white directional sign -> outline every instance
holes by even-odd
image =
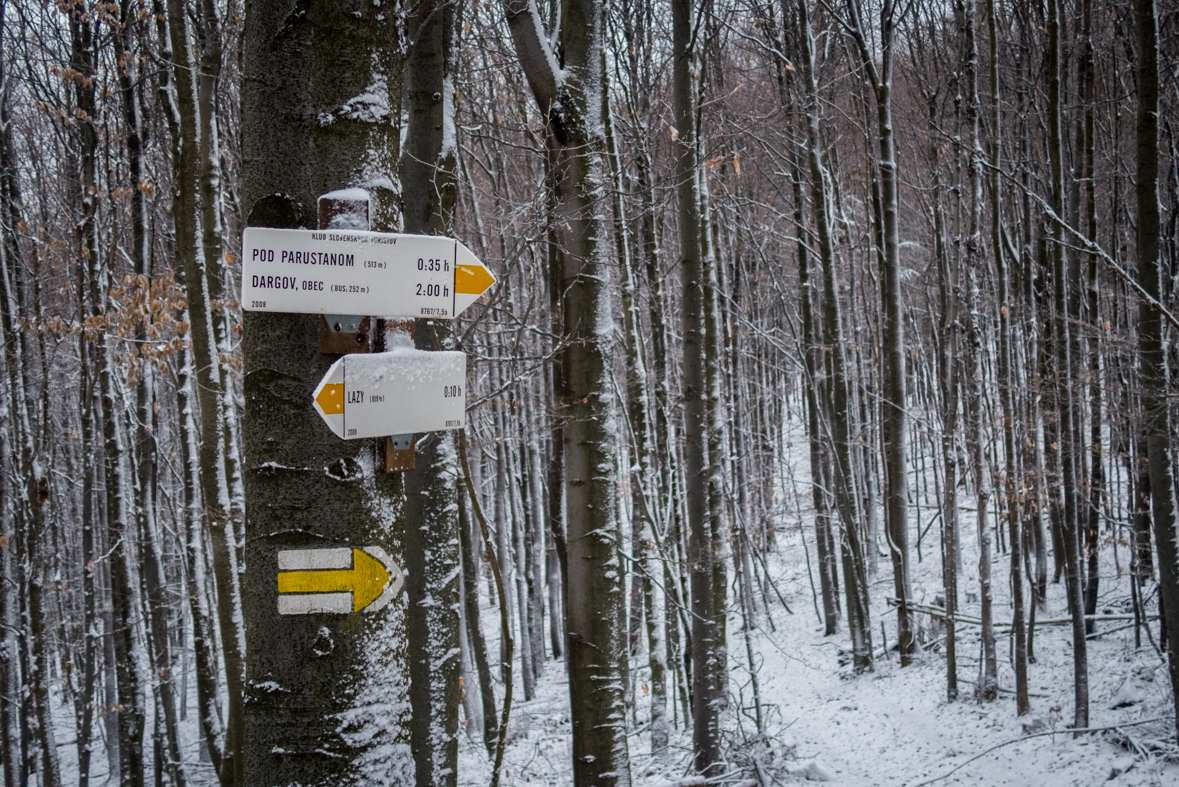
[[[243,239],[242,308],[249,311],[360,315],[384,317],[452,319],[474,303],[497,279],[461,242],[444,237],[383,233],[354,230],[315,230],[246,228]]]
[[[346,355],[333,364],[313,394],[315,408],[336,435],[346,440],[462,428],[465,422],[466,357],[464,353],[451,351],[431,352],[399,347],[391,352]]]
[[[344,614],[364,611],[373,612],[382,608],[398,594],[404,583],[402,571],[382,548],[375,546],[360,548],[323,548],[296,550],[280,550],[277,555],[278,614],[283,615]]]

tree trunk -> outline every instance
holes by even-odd
[[[1074,727],[1088,727],[1088,685],[1084,612],[1082,593],[1082,568],[1078,543],[1079,520],[1075,466],[1072,351],[1068,290],[1068,261],[1060,218],[1064,215],[1063,145],[1061,127],[1060,47],[1064,35],[1061,30],[1061,8],[1059,0],[1050,0],[1048,5],[1049,67],[1049,151],[1052,174],[1052,232],[1053,246],[1051,250],[1053,286],[1055,363],[1059,445],[1053,450],[1059,454],[1064,501],[1064,508],[1061,532],[1066,561],[1066,586],[1073,623],[1073,643],[1075,704]]]
[[[894,0],[885,0],[880,11],[881,24],[880,69],[863,30],[858,0],[848,0],[850,26],[858,46],[862,64],[875,94],[877,115],[881,204],[883,221],[881,286],[883,321],[882,382],[882,438],[884,463],[886,468],[885,487],[886,529],[894,571],[894,591],[898,600],[898,639],[902,666],[908,665],[915,645],[908,602],[911,596],[908,544],[908,482],[906,436],[906,377],[900,255],[898,179],[891,96],[894,34],[900,12]]]
[[[1085,549],[1087,560],[1087,574],[1085,602],[1086,615],[1096,614],[1100,578],[1099,574],[1100,524],[1106,493],[1103,444],[1104,440],[1103,389],[1101,378],[1101,336],[1103,332],[1100,310],[1098,256],[1092,252],[1082,256],[1088,263],[1087,322],[1089,327],[1088,356],[1090,411],[1090,462]],[[1083,0],[1083,38],[1082,87],[1084,144],[1082,154],[1081,190],[1083,199],[1081,208],[1085,235],[1093,243],[1097,243],[1097,220],[1094,169],[1096,79],[1092,27],[1092,0]],[[1087,621],[1087,635],[1095,631],[1095,621]]]
[[[483,742],[489,754],[493,756],[498,736],[497,710],[486,645],[480,621],[478,593],[478,566],[473,545],[472,529],[474,525],[469,514],[467,496],[460,489],[457,497],[458,507],[460,547],[462,554],[462,577],[464,588],[465,617],[470,645],[474,655],[482,713],[482,724]]]
[[[989,486],[984,459],[984,437],[981,418],[983,391],[982,368],[983,332],[979,286],[981,271],[982,150],[979,138],[979,102],[977,85],[976,4],[974,0],[959,4],[958,12],[964,26],[963,62],[967,85],[966,107],[968,147],[969,216],[966,243],[967,299],[967,341],[962,362],[967,372],[967,436],[976,500],[979,553],[980,608],[983,656],[980,669],[979,693],[982,699],[992,702],[998,695],[998,683],[992,608],[991,532],[987,520]]]
[[[218,674],[215,633],[206,593],[203,508],[201,499],[200,438],[195,417],[199,409],[193,390],[195,374],[192,363],[192,349],[186,344],[180,351],[177,391],[177,408],[181,415],[180,432],[185,528],[183,539],[186,547],[187,569],[184,573],[192,626],[193,647],[196,670],[197,705],[204,745],[216,773],[223,777],[233,775],[222,771],[222,716],[218,698]],[[172,210],[177,242],[195,243],[195,194],[174,186]],[[179,161],[182,155],[181,117],[174,102],[169,69],[160,71],[160,96],[169,133],[173,162]],[[153,6],[161,55],[166,62],[173,62],[173,51],[162,0],[155,0]],[[183,262],[186,258],[182,251],[177,280],[188,290]],[[182,315],[189,323],[187,309]]]
[[[617,515],[617,487],[613,472],[599,470],[615,463],[616,416],[612,381],[613,355],[609,246],[603,199],[609,179],[603,159],[606,151],[602,113],[605,83],[601,69],[605,32],[604,7],[596,0],[572,0],[564,5],[555,39],[564,58],[560,68],[544,31],[535,2],[505,0],[504,7],[517,53],[537,105],[547,119],[552,230],[553,294],[560,294],[564,340],[557,408],[563,416],[564,493],[567,513],[566,617],[575,785],[630,785],[629,759],[625,731],[625,688],[620,661],[625,647],[624,592]]]
[[[410,727],[417,787],[454,787],[458,774],[458,706],[460,697],[459,614],[460,548],[455,479],[459,476],[455,432],[441,431],[419,438],[415,470],[407,472],[404,521],[408,608],[407,627],[410,644],[410,703],[416,723]],[[405,232],[413,234],[448,235],[453,228],[455,201],[454,69],[456,54],[455,31],[460,15],[454,4],[427,0],[407,12],[407,49],[405,67],[407,133],[400,163]],[[413,336],[416,348],[429,351],[451,349],[455,346],[449,322],[418,318]]]
[[[824,345],[829,348],[829,379],[828,388],[835,500],[841,523],[844,582],[847,599],[848,624],[852,642],[854,668],[857,672],[872,670],[873,660],[865,558],[859,524],[856,519],[851,464],[848,391],[842,325],[836,289],[835,262],[829,215],[827,175],[822,162],[818,110],[819,97],[815,71],[814,46],[809,15],[805,0],[798,0],[798,13],[804,84],[806,93],[807,137],[811,185],[811,200],[823,274],[823,317]]]
[[[382,607],[351,614],[279,615],[276,578],[280,551],[330,548],[381,549],[391,563],[404,566],[402,533],[396,525],[403,491],[401,476],[380,472],[380,441],[341,441],[328,431],[313,408],[312,393],[337,357],[319,353],[319,316],[246,311],[243,332],[245,416],[246,563],[242,592],[246,632],[246,710],[241,785],[406,785],[414,780],[410,744],[405,604],[399,597]],[[252,4],[245,23],[242,57],[242,201],[249,226],[314,228],[319,221],[319,197],[341,188],[368,190],[368,216],[374,229],[389,232],[399,224],[397,178],[403,38],[399,15],[369,3],[313,4],[292,15],[289,3],[271,1]],[[358,107],[355,96],[373,97]]]
[[[120,783],[125,786],[140,787],[143,783],[143,753],[144,709],[133,621],[138,617],[133,573],[132,532],[127,526],[124,475],[124,450],[118,431],[120,405],[115,387],[113,363],[105,334],[87,337],[94,341],[94,363],[98,376],[103,429],[103,454],[105,463],[107,526],[109,532],[111,591],[114,616],[118,624],[114,631],[115,667],[117,677],[120,766]],[[81,257],[88,262],[89,318],[106,317],[109,282],[99,254],[96,221],[96,179],[97,131],[90,122],[80,124],[81,152],[82,219],[78,229]],[[78,8],[71,19],[72,56],[71,68],[91,79],[79,80],[74,90],[78,108],[88,117],[95,118],[94,55],[94,31],[90,20]]]
[[[236,756],[243,746],[244,646],[241,625],[240,587],[226,474],[224,444],[224,408],[221,367],[214,327],[215,314],[209,287],[208,267],[220,261],[206,259],[196,236],[204,196],[197,192],[202,165],[196,156],[200,147],[197,97],[193,79],[193,60],[188,41],[184,0],[167,0],[167,11],[174,66],[179,137],[179,154],[174,161],[175,201],[180,204],[173,209],[177,254],[184,270],[184,278],[191,329],[193,361],[196,377],[200,432],[198,447],[201,494],[205,523],[210,536],[222,652],[228,699],[228,712],[220,778],[222,785],[244,787],[242,767]]]
[[[1002,412],[1005,468],[1003,486],[1009,537],[1012,604],[1012,625],[1014,640],[1013,664],[1016,678],[1017,715],[1024,715],[1029,709],[1027,678],[1027,648],[1024,624],[1024,593],[1022,569],[1025,549],[1021,519],[1020,497],[1015,486],[1018,476],[1017,455],[1017,428],[1013,398],[1016,387],[1013,379],[1010,314],[1013,307],[1010,296],[1008,265],[1002,238],[1002,208],[999,176],[1002,146],[997,17],[995,0],[987,0],[986,11],[990,45],[991,125],[990,177],[991,243],[995,260],[999,311],[998,385]]]
[[[1150,303],[1139,302],[1139,352],[1141,360],[1142,400],[1149,466],[1151,499],[1155,537],[1159,554],[1160,598],[1166,625],[1167,647],[1166,651],[1174,704],[1179,712],[1179,558],[1174,477],[1169,454],[1173,437],[1169,417],[1167,398],[1169,375],[1161,314]],[[1137,46],[1137,196],[1138,218],[1136,238],[1138,277],[1148,297],[1160,302],[1163,267],[1160,250],[1160,204],[1158,192],[1159,151],[1158,130],[1159,92],[1159,40],[1157,11],[1153,0],[1135,0],[1134,11]]]
[[[715,666],[720,640],[713,573],[715,561],[719,559],[719,545],[713,543],[710,510],[711,465],[708,370],[710,337],[707,324],[710,308],[704,245],[696,135],[696,93],[699,76],[693,37],[694,6],[692,0],[677,0],[672,3],[673,49],[673,73],[672,82],[680,261],[683,289],[683,378],[686,499],[689,538],[688,557],[691,586],[693,682],[692,686],[694,765],[697,772],[708,775],[720,760],[719,691]]]

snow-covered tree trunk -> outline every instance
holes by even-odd
[[[456,484],[459,474],[455,432],[442,430],[419,439],[415,469],[406,473],[405,540],[410,646],[410,700],[415,722],[410,728],[417,787],[453,787],[458,775],[458,707],[460,696],[459,623],[460,543]],[[406,18],[408,47],[404,71],[407,130],[400,163],[406,233],[448,236],[452,232],[455,204],[456,137],[454,127],[456,28],[461,16],[453,3],[426,0],[410,9]],[[455,349],[450,322],[417,319],[413,341],[418,349],[430,351]]]
[[[818,111],[819,101],[815,64],[814,44],[807,0],[798,0],[797,6],[801,60],[806,100],[807,144],[811,186],[811,200],[822,270],[823,290],[822,321],[825,345],[828,349],[829,384],[828,389],[835,503],[841,522],[843,567],[849,631],[852,642],[854,668],[858,671],[871,670],[873,665],[872,638],[868,598],[866,563],[860,528],[855,513],[850,442],[848,387],[841,316],[836,285],[834,248],[831,234],[827,174],[823,165]]]
[[[1090,424],[1089,473],[1085,522],[1085,551],[1087,562],[1085,593],[1085,615],[1096,614],[1100,579],[1099,568],[1100,528],[1106,491],[1103,444],[1104,438],[1103,387],[1101,383],[1101,337],[1103,333],[1100,309],[1098,255],[1090,251],[1080,258],[1087,263],[1086,321],[1088,338],[1085,353],[1087,358]],[[1093,40],[1092,0],[1082,2],[1082,60],[1080,72],[1080,96],[1084,109],[1078,122],[1081,140],[1081,169],[1077,185],[1081,192],[1080,214],[1076,226],[1082,227],[1087,239],[1097,244],[1097,212],[1094,173],[1096,93],[1097,78]],[[1092,634],[1096,629],[1096,621],[1087,621],[1087,633]],[[1080,281],[1076,292],[1080,296]]]
[[[622,285],[623,332],[626,355],[626,400],[630,449],[629,476],[632,526],[631,611],[629,619],[630,654],[640,652],[643,621],[645,617],[648,646],[651,745],[652,756],[658,760],[666,757],[669,737],[667,714],[666,651],[664,640],[665,614],[655,578],[662,575],[662,566],[656,547],[655,523],[652,509],[655,504],[656,482],[651,414],[651,396],[645,359],[634,256],[640,250],[630,243],[630,231],[622,200],[626,188],[612,114],[608,119],[607,129],[613,188],[614,233]]]
[[[908,544],[908,460],[906,426],[906,371],[899,231],[899,181],[892,113],[892,84],[895,35],[905,9],[893,0],[884,0],[880,9],[880,40],[870,44],[864,29],[859,0],[848,0],[850,28],[857,43],[861,62],[874,93],[876,103],[882,224],[882,259],[881,284],[883,321],[882,376],[882,437],[885,474],[886,533],[894,570],[894,591],[898,600],[898,638],[902,665],[907,665],[914,646],[912,620],[908,605],[911,595]]]
[[[1167,402],[1168,382],[1167,343],[1164,338],[1162,316],[1154,305],[1139,301],[1139,352],[1142,368],[1142,402],[1147,442],[1154,530],[1159,555],[1160,595],[1166,618],[1168,664],[1175,707],[1179,710],[1179,532],[1176,519],[1175,485],[1170,454],[1174,447]],[[1158,183],[1159,157],[1159,29],[1155,0],[1135,0],[1134,11],[1138,55],[1137,68],[1138,103],[1137,110],[1137,204],[1139,216],[1136,237],[1138,277],[1147,295],[1158,303],[1163,291]]]
[[[94,343],[94,361],[99,385],[106,487],[106,514],[110,556],[111,595],[115,622],[114,637],[115,667],[117,678],[120,772],[121,785],[142,785],[143,773],[142,744],[145,712],[134,623],[139,617],[134,572],[134,531],[127,521],[125,466],[125,450],[119,431],[121,404],[116,385],[114,363],[105,333],[88,336]],[[87,265],[88,319],[104,318],[108,309],[109,273],[99,252],[96,199],[98,131],[91,122],[79,125],[80,201],[82,212],[78,228],[80,255]],[[75,96],[79,109],[88,117],[95,117],[95,28],[88,13],[81,7],[71,13],[71,67],[87,78],[76,83]]]
[[[221,784],[242,786],[240,764],[235,758],[242,745],[243,686],[244,664],[239,581],[225,465],[221,363],[215,333],[215,315],[209,288],[208,266],[217,262],[206,259],[197,236],[201,213],[198,108],[192,55],[188,34],[186,10],[183,0],[167,0],[168,25],[172,52],[178,137],[174,142],[179,155],[174,162],[174,220],[176,235],[176,252],[183,271],[190,324],[200,430],[198,449],[201,495],[205,523],[211,542],[220,639],[228,698],[228,715],[222,755]]]
[[[693,31],[696,15],[693,0],[675,0],[672,4],[673,50],[673,143],[675,151],[683,321],[684,472],[688,531],[688,568],[691,592],[692,711],[694,768],[707,776],[721,759],[719,677],[715,665],[723,634],[718,629],[714,564],[719,558],[720,545],[714,542],[710,509],[711,475],[710,360],[710,315],[714,293],[707,279],[712,268],[705,261],[705,226],[702,214],[696,114],[699,69]]]
[[[404,566],[403,535],[396,526],[403,498],[402,477],[381,472],[383,440],[341,441],[327,429],[313,407],[312,393],[337,357],[319,352],[319,316],[246,311],[243,326],[245,416],[243,433],[246,504],[246,570],[242,583],[246,638],[246,713],[242,757],[242,785],[321,785],[335,787],[411,784],[414,768],[410,746],[405,599],[399,595],[382,607],[349,614],[279,615],[276,577],[280,550],[381,549],[393,565]],[[399,3],[377,5],[358,0],[293,7],[277,0],[253,3],[246,17],[242,55],[242,203],[248,226],[290,228],[363,220],[354,213],[334,218],[319,213],[320,197],[341,188],[365,189],[372,198],[363,202],[373,230],[392,231],[400,226],[397,168],[403,47],[402,9]]]
[[[966,340],[962,357],[966,397],[966,436],[976,500],[976,529],[979,541],[979,585],[982,650],[979,691],[983,700],[992,701],[999,695],[993,619],[992,566],[992,543],[988,515],[990,487],[987,467],[984,462],[985,442],[982,419],[984,389],[982,366],[984,326],[979,281],[982,274],[982,177],[983,155],[979,138],[979,98],[977,85],[978,59],[976,32],[977,3],[973,0],[958,5],[958,15],[963,26],[962,68],[966,83],[966,136],[968,195],[967,199],[968,223],[966,238]]]
[[[566,618],[575,786],[630,784],[630,773],[625,724],[625,688],[621,667],[625,637],[623,572],[617,516],[616,441],[618,423],[613,380],[613,322],[611,305],[609,232],[606,221],[608,176],[603,158],[606,151],[603,115],[604,87],[602,48],[605,44],[604,6],[597,0],[571,0],[563,5],[559,30],[552,31],[564,61],[559,66],[533,0],[505,0],[504,7],[518,57],[533,95],[547,123],[553,247],[553,293],[559,295],[565,341],[558,406],[565,419],[560,450],[563,454],[567,549],[566,572]]]
[[[206,590],[204,521],[201,494],[201,478],[199,448],[200,436],[196,418],[200,408],[193,389],[196,383],[190,344],[186,343],[180,350],[177,375],[177,409],[180,415],[179,434],[181,460],[183,469],[184,531],[182,535],[187,561],[184,574],[191,623],[196,679],[197,707],[203,747],[208,754],[215,772],[222,776],[223,724],[219,698],[218,657],[216,651],[215,622],[210,611]],[[179,161],[182,154],[181,120],[168,68],[160,71],[159,92],[173,160]],[[173,217],[181,230],[176,233],[177,243],[196,238],[192,223],[194,195],[178,190],[173,193]],[[157,0],[156,28],[161,57],[166,62],[173,62],[171,39],[166,15],[162,13],[163,3]],[[181,318],[189,324],[187,308]],[[177,279],[185,281],[182,266]]]
[[[822,392],[826,386],[821,359],[822,350],[816,336],[815,304],[812,295],[815,289],[811,267],[811,253],[813,238],[805,219],[806,201],[803,191],[804,172],[802,158],[807,157],[805,137],[788,147],[794,219],[799,235],[796,251],[798,263],[798,279],[803,362],[805,377],[803,392],[805,404],[815,539],[823,612],[824,632],[827,636],[837,633],[840,617],[837,551],[832,527],[830,486],[824,481],[829,475],[828,443],[823,429]],[[783,0],[784,31],[790,30],[788,19],[798,19],[790,6],[790,0]],[[797,108],[792,108],[793,117],[798,118]]]
[[[1003,491],[1010,544],[1010,585],[1012,597],[1012,627],[1014,640],[1013,663],[1016,680],[1017,715],[1024,715],[1030,708],[1028,695],[1027,648],[1024,609],[1023,562],[1026,553],[1017,485],[1019,473],[1017,440],[1021,435],[1013,401],[1016,387],[1012,367],[1013,350],[1011,346],[1011,295],[1009,265],[1003,241],[1001,185],[999,176],[1002,144],[1001,86],[999,80],[997,4],[994,0],[986,0],[986,11],[990,46],[989,51],[991,97],[990,112],[991,135],[988,185],[990,189],[991,231],[991,244],[994,257],[997,283],[999,340],[997,366],[999,392],[1003,422],[1004,467]]]
[[[1054,318],[1053,332],[1059,444],[1050,449],[1059,456],[1064,504],[1061,532],[1065,555],[1066,585],[1073,630],[1074,692],[1075,697],[1074,726],[1080,728],[1088,727],[1088,684],[1081,559],[1078,542],[1080,527],[1077,480],[1074,419],[1072,370],[1073,366],[1069,300],[1068,253],[1060,220],[1064,215],[1063,140],[1061,126],[1062,101],[1061,90],[1061,48],[1064,37],[1061,0],[1048,0],[1049,151],[1052,191],[1051,207],[1055,215],[1050,217],[1052,245],[1051,250]]]
[[[234,403],[233,370],[229,364],[219,361],[232,350],[231,323],[227,302],[236,294],[226,291],[227,275],[223,231],[220,119],[217,110],[218,92],[221,88],[222,54],[222,23],[218,16],[214,0],[196,0],[193,42],[200,44],[200,53],[187,58],[197,66],[195,84],[198,131],[197,172],[197,187],[201,234],[200,241],[210,304],[209,312],[218,360],[222,450],[235,557],[240,557],[240,531],[243,512],[243,494],[240,464],[240,420]]]
[[[464,617],[467,628],[469,642],[474,659],[479,686],[472,686],[465,689],[469,693],[478,689],[481,709],[483,742],[489,754],[494,754],[498,727],[497,711],[487,650],[480,620],[478,588],[478,560],[475,545],[478,540],[473,534],[477,532],[469,512],[469,503],[464,489],[458,489],[458,507],[460,547],[462,560]]]

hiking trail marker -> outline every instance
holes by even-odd
[[[282,615],[347,614],[378,611],[396,597],[404,584],[404,574],[383,549],[376,545],[362,548],[325,548],[277,551],[278,614]]]
[[[346,355],[334,363],[313,393],[314,407],[335,434],[345,440],[463,428],[465,424],[466,357],[464,353],[453,351],[425,351],[408,348],[398,348],[384,353]]]
[[[241,308],[248,311],[375,316],[379,317],[455,319],[497,281],[491,271],[457,240],[442,237],[334,229],[323,230],[279,229],[250,227],[244,231]]]

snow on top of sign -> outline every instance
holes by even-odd
[[[370,201],[371,197],[368,191],[362,188],[356,187],[352,187],[335,190],[324,194],[318,199],[331,199],[341,201]]]

